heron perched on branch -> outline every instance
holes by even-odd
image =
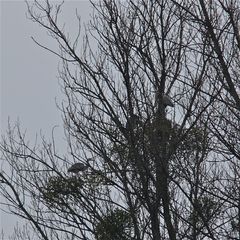
[[[166,95],[163,95],[163,98],[162,98],[164,106],[166,107],[167,106],[174,107],[174,105],[170,97]]]
[[[164,107],[164,109],[169,106],[170,107],[174,107],[174,104],[172,100],[168,95],[160,93],[161,92],[156,91],[154,92],[155,96],[155,100],[154,107],[156,107],[158,109]]]
[[[77,174],[77,173],[86,171],[89,167],[90,166],[89,163],[95,161],[95,158],[87,158],[86,164],[79,162],[78,163],[74,163],[68,170],[68,172],[71,172]]]
[[[77,173],[85,171],[88,167],[88,166],[84,164],[79,162],[80,163],[74,163],[68,170],[68,172],[74,173],[77,174]]]

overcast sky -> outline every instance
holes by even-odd
[[[0,80],[1,96],[0,100],[1,112],[1,135],[7,130],[8,117],[13,124],[19,119],[23,129],[27,129],[28,135],[31,140],[40,130],[49,138],[51,131],[55,125],[62,125],[61,114],[56,107],[56,101],[60,103],[62,97],[57,77],[58,75],[57,68],[58,70],[59,59],[55,56],[39,47],[31,40],[31,36],[33,36],[42,43],[56,49],[56,45],[51,38],[47,35],[45,30],[41,28],[35,23],[31,22],[26,16],[26,4],[22,1],[6,1],[0,0],[1,13],[0,17],[1,27],[1,40]],[[77,1],[66,1],[63,8],[62,22],[66,22],[66,29],[73,34],[76,21],[74,17],[76,7],[84,23],[87,21],[91,12],[89,1],[79,0]],[[1,210],[1,227],[7,235],[13,231],[13,227],[16,223],[16,217],[12,217],[5,214]],[[63,138],[59,129],[58,135]]]

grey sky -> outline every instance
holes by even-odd
[[[1,135],[6,131],[9,116],[12,123],[19,119],[23,129],[27,129],[28,135],[30,139],[41,130],[48,138],[54,125],[61,125],[61,114],[56,107],[56,100],[59,104],[62,98],[60,88],[58,84],[57,73],[59,61],[57,57],[39,47],[31,40],[31,36],[33,36],[42,43],[50,47],[56,48],[56,43],[47,35],[45,30],[41,28],[35,23],[26,18],[26,4],[22,1],[0,1],[1,13],[0,17],[1,27],[1,40],[0,80],[1,96],[0,100],[1,118]],[[78,1],[66,1],[63,10],[62,22],[66,22],[66,28],[70,33],[74,33],[75,13],[76,7],[84,23],[89,17],[91,10],[89,1]],[[0,229],[4,229],[6,235],[11,233],[16,222],[16,217],[7,215],[0,211],[1,216]],[[62,138],[60,128],[57,136]]]

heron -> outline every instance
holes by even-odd
[[[74,163],[68,170],[68,172],[74,173],[77,174],[77,173],[85,171],[88,167],[88,166],[84,164],[79,162],[80,163]]]
[[[163,101],[164,106],[166,107],[167,106],[174,107],[174,105],[170,97],[166,95],[163,95],[162,99]]]

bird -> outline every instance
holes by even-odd
[[[68,169],[68,173],[69,172],[77,174],[78,172],[82,172],[86,170],[88,167],[88,166],[84,164],[79,162],[80,163],[75,163]]]
[[[174,105],[170,97],[166,95],[163,95],[162,99],[163,101],[164,106],[166,107],[167,106],[174,107]]]

